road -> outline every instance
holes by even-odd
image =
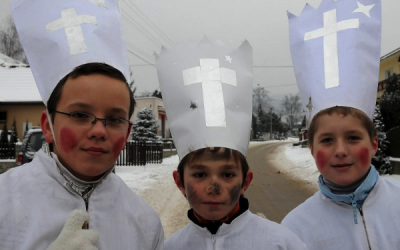
[[[309,197],[316,192],[315,188],[311,188],[304,182],[290,178],[281,173],[273,164],[271,160],[274,156],[275,152],[277,148],[291,142],[274,142],[276,143],[262,144],[258,144],[251,147],[248,152],[247,158],[250,168],[254,174],[253,180],[245,195],[249,199],[250,205],[250,210],[254,213],[264,216],[268,219],[279,223],[289,212],[303,202]]]

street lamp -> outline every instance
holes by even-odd
[[[271,116],[270,121],[270,140],[272,140],[273,139],[272,134],[272,113],[273,107],[270,107],[270,112]]]

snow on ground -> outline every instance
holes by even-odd
[[[177,168],[179,162],[178,155],[163,159],[163,164],[148,164],[145,166],[116,166],[116,174],[121,177],[132,190],[143,198],[159,215],[164,228],[165,238],[167,238],[175,232],[182,228],[189,222],[186,215],[189,206],[186,200],[174,183],[172,175],[173,171]]]

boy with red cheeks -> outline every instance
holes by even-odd
[[[292,211],[283,219],[282,223],[301,238],[310,250],[400,249],[399,233],[400,229],[400,183],[381,179],[371,160],[378,148],[377,132],[372,121],[374,115],[380,64],[381,32],[381,0],[373,0],[363,3],[359,1],[342,1],[322,0],[317,10],[307,4],[298,16],[289,13],[290,44],[292,59],[303,108],[307,110],[310,123],[308,129],[308,144],[319,171],[319,191]]]
[[[338,106],[323,110],[315,115],[309,127],[309,147],[316,162],[317,167],[321,174],[319,178],[320,190],[310,198],[287,215],[281,223],[297,234],[306,244],[309,249],[399,249],[400,241],[397,233],[400,229],[400,222],[397,218],[396,214],[400,213],[400,183],[381,179],[377,171],[371,163],[371,159],[376,153],[378,146],[377,132],[370,118],[363,112],[355,108]]]
[[[31,162],[2,174],[0,178],[0,249],[77,250],[113,249],[120,250],[133,249],[162,250],[164,236],[159,216],[116,175],[112,173],[115,163],[129,136],[132,124],[129,120],[134,110],[135,102],[129,86],[129,67],[127,61],[127,52],[120,24],[119,6],[115,0],[105,0],[100,2],[60,0],[37,0],[33,1],[16,1],[13,5],[13,14],[17,29],[43,101],[47,109],[41,114],[41,127],[47,143],[35,154],[35,158]]]

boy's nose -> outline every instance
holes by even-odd
[[[335,156],[338,157],[343,157],[347,156],[348,152],[348,150],[346,142],[342,141],[343,140],[338,140],[337,144],[336,142]]]
[[[104,121],[98,120],[96,123],[91,126],[88,132],[88,137],[91,138],[99,139],[103,139],[103,140],[107,138],[107,133],[106,128],[104,124]]]
[[[216,182],[212,182],[207,188],[206,192],[208,193],[206,194],[219,194],[220,192],[220,185]]]

